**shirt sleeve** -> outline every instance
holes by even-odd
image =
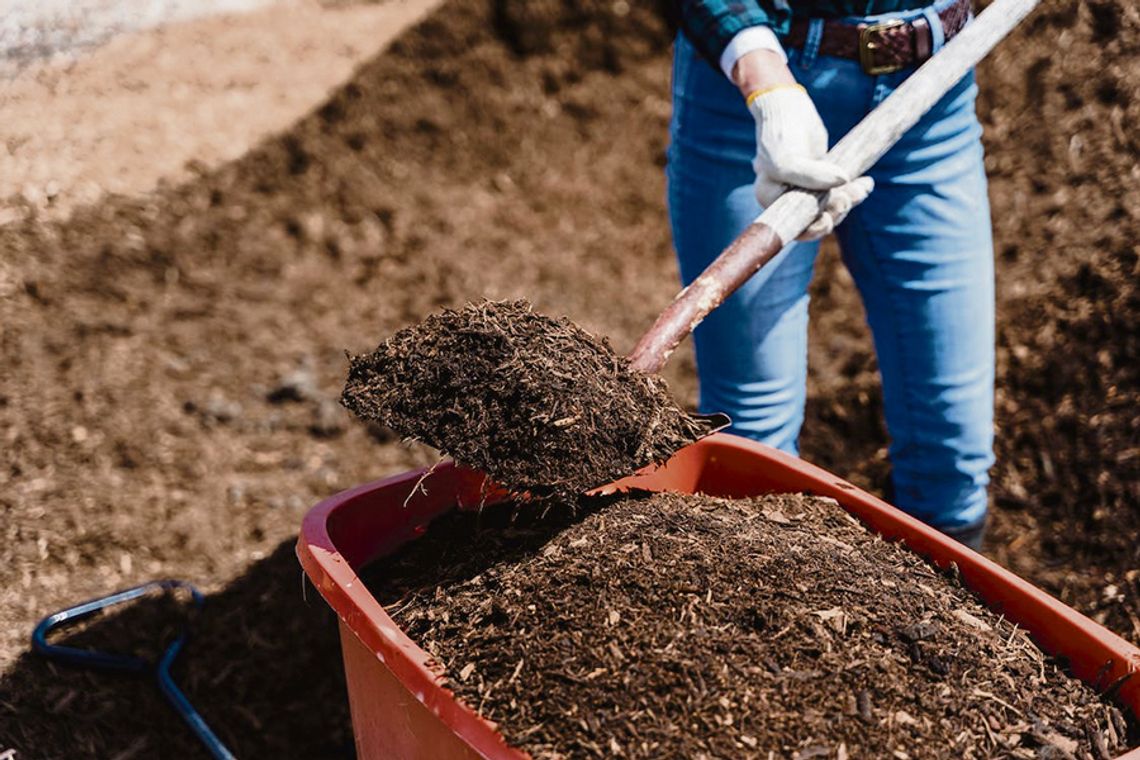
[[[745,29],[737,33],[723,50],[719,60],[719,64],[726,77],[732,80],[736,61],[746,54],[758,50],[767,50],[777,53],[786,64],[787,56],[780,42],[770,27],[764,26],[753,26]]]
[[[718,69],[722,69],[722,57],[734,38],[746,29],[757,27],[767,27],[775,34],[787,34],[791,19],[791,10],[786,0],[678,0],[680,24],[684,33],[706,60]]]

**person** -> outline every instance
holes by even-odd
[[[796,454],[806,397],[808,288],[821,237],[834,232],[863,301],[881,372],[894,502],[905,511],[975,548],[981,545],[987,510],[988,471],[993,462],[994,296],[992,239],[974,75],[966,76],[863,177],[851,178],[825,156],[829,148],[967,24],[971,14],[968,0],[808,0],[681,0],[672,77],[673,111],[666,173],[669,211],[681,276],[687,285],[788,185],[830,192],[822,213],[806,232],[706,318],[694,333],[702,412],[728,412],[733,431]]]

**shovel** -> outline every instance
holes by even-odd
[[[345,405],[362,417],[376,420],[433,445],[521,492],[576,493],[622,477],[645,464],[643,452],[658,422],[669,417],[672,431],[653,448],[653,461],[663,461],[678,448],[731,423],[725,414],[693,419],[676,407],[659,410],[644,407],[665,404],[653,379],[683,338],[732,293],[804,231],[819,214],[828,193],[788,188],[695,280],[661,314],[624,362],[609,362],[613,351],[607,346],[590,347],[590,340],[559,334],[558,340],[598,354],[597,376],[578,381],[551,368],[559,362],[541,352],[564,350],[537,340],[512,347],[490,379],[480,372],[467,373],[463,357],[454,357],[455,369],[440,370],[439,356],[423,354],[424,338],[411,335],[384,344],[372,354],[353,358],[344,394]],[[862,175],[1020,21],[1040,0],[998,0],[914,73],[831,150],[827,156],[853,177]],[[462,314],[455,312],[437,316],[428,331],[443,329],[444,342],[429,338],[433,351],[471,349],[455,337],[466,335]],[[577,425],[581,412],[540,424],[551,408],[592,407],[601,399],[621,402],[587,414],[588,424]],[[540,372],[550,369],[565,396],[554,402],[533,391],[546,386]],[[431,415],[415,413],[424,397],[455,405]],[[491,344],[512,346],[512,338],[500,327]],[[527,378],[517,370],[528,366],[527,350],[540,376]],[[557,320],[541,319],[539,329],[566,330]],[[412,369],[402,359],[415,352],[423,369]],[[485,314],[470,328],[475,335],[488,327]],[[459,395],[450,401],[439,389]],[[614,416],[626,413],[634,415],[624,421]],[[510,319],[531,319],[511,313]],[[498,305],[518,310],[518,304]],[[496,437],[501,428],[512,432]]]
[[[659,372],[677,346],[705,317],[806,229],[822,210],[828,193],[789,188],[742,232],[695,281],[682,290],[635,346],[629,357],[633,368],[650,375]],[[1040,0],[996,0],[849,132],[826,155],[854,178],[865,174],[892,146],[1036,6]]]

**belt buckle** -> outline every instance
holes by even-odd
[[[867,74],[872,76],[893,73],[904,68],[904,64],[896,63],[880,65],[876,66],[874,62],[875,51],[882,47],[882,34],[890,30],[905,26],[907,22],[897,19],[893,19],[864,26],[859,29],[859,58],[862,69]]]

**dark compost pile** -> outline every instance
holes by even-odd
[[[468,704],[498,724],[510,742],[540,758],[569,757],[834,757],[1103,757],[1119,753],[1128,741],[1125,717],[1043,655],[1024,633],[980,605],[968,591],[908,551],[873,536],[830,500],[791,494],[733,501],[699,496],[642,494],[591,502],[574,518],[571,510],[549,510],[546,519],[500,507],[443,517],[417,542],[370,571],[371,587],[400,625],[436,659],[451,688]]]
[[[533,312],[526,300],[474,303],[457,310],[447,309],[395,334],[370,354],[352,357],[342,403],[362,418],[381,422],[404,436],[428,443],[462,464],[490,474],[501,485],[515,492],[571,495],[628,475],[649,463],[659,463],[709,431],[710,426],[686,413],[672,400],[664,380],[632,370],[605,339],[591,335],[565,318],[556,319]]]

